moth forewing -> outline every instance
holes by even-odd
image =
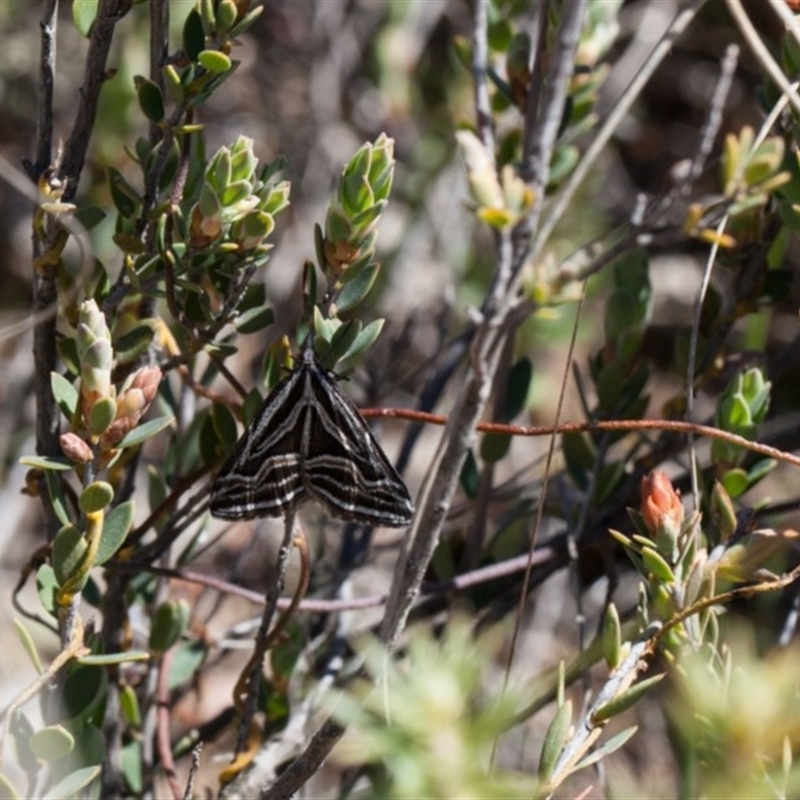
[[[406,487],[350,398],[343,394],[333,378],[316,363],[311,348],[307,347],[297,368],[275,388],[223,467],[212,488],[211,514],[228,519],[245,519],[260,516],[280,516],[293,511],[310,496],[318,500],[336,517],[392,527],[402,527],[410,522],[414,507]]]

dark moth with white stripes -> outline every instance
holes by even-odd
[[[270,394],[217,477],[212,488],[210,510],[214,516],[230,520],[289,515],[310,497],[322,503],[332,515],[342,519],[392,527],[401,527],[409,524],[414,507],[406,487],[350,398],[342,393],[332,376],[316,362],[312,347],[306,346],[299,364]]]

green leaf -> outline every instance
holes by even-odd
[[[96,665],[80,664],[67,674],[63,690],[63,715],[62,722],[71,730],[75,731],[84,726],[94,724],[98,725],[102,724],[102,719],[108,687],[108,674],[106,670]]]
[[[140,706],[136,691],[130,684],[123,684],[120,688],[119,696],[120,702],[120,709],[125,720],[131,725],[137,728],[141,726],[142,718]]]
[[[166,415],[152,420],[138,426],[128,433],[117,446],[119,448],[126,448],[138,445],[151,438],[169,426],[174,422],[174,416]]]
[[[187,600],[168,600],[160,604],[153,618],[149,640],[149,648],[156,654],[162,654],[176,644],[185,631],[189,621],[190,613],[190,608]]]
[[[467,496],[471,499],[477,496],[479,477],[479,473],[477,463],[471,448],[467,453],[460,475],[460,481],[462,488]]]
[[[205,34],[201,16],[195,8],[192,8],[186,18],[183,30],[183,47],[186,54],[190,61],[196,61],[199,55],[203,50],[205,46]]]
[[[98,206],[87,205],[82,207],[74,213],[74,217],[88,231],[93,229],[103,221],[107,216],[107,212]]]
[[[143,782],[143,772],[142,765],[144,761],[143,754],[143,747],[142,743],[139,739],[133,738],[121,747],[121,771],[128,789],[128,796],[138,797],[142,795]]]
[[[167,64],[162,71],[164,82],[164,86],[168,96],[174,104],[179,105],[184,101],[184,92],[180,74],[173,64]]]
[[[214,50],[204,50],[197,54],[197,61],[206,69],[214,73],[223,73],[227,72],[231,69],[232,63],[231,59],[222,52]]]
[[[220,441],[228,448],[232,448],[238,438],[238,431],[235,417],[228,406],[222,403],[215,402],[212,404],[211,415],[213,427]]]
[[[235,39],[248,30],[258,18],[264,10],[264,5],[259,5],[254,7],[240,19],[238,23],[229,31],[228,35],[230,39]]]
[[[377,319],[367,325],[356,337],[346,352],[342,357],[342,361],[354,359],[371,346],[378,337],[384,324],[384,319]]]
[[[135,216],[142,203],[141,198],[138,193],[125,178],[120,171],[113,167],[107,167],[108,183],[113,202],[122,217],[127,218],[131,218]]]
[[[73,469],[73,463],[64,457],[46,456],[25,456],[19,459],[19,463],[26,466],[43,470],[65,471]]]
[[[612,494],[619,484],[625,474],[626,464],[623,460],[606,464],[598,471],[593,500],[599,505]]]
[[[603,621],[602,638],[603,652],[606,662],[611,669],[615,668],[619,663],[621,656],[621,626],[618,612],[613,602],[607,606]]]
[[[656,551],[649,547],[643,547],[641,553],[645,568],[654,575],[657,580],[664,583],[675,583],[675,576],[672,569],[663,557]]]
[[[330,350],[328,354],[324,355],[321,363],[328,368],[332,368],[349,350],[362,330],[362,325],[360,320],[354,319],[343,323],[337,328],[332,337],[330,343]]]
[[[89,38],[96,17],[99,0],[73,0],[72,5],[72,11],[73,23],[80,34],[85,38]]]
[[[480,454],[483,460],[488,463],[494,463],[499,461],[506,456],[510,449],[512,438],[510,434],[506,433],[501,433],[489,432],[484,435],[481,444]]]
[[[749,483],[747,474],[742,468],[732,468],[723,474],[720,481],[730,498],[735,499],[739,497],[746,492],[749,487]]]
[[[66,776],[50,789],[42,800],[67,800],[78,795],[81,789],[87,786],[101,774],[101,767],[98,765],[78,769]]]
[[[597,763],[605,757],[621,748],[634,734],[638,730],[638,726],[632,726],[622,731],[594,750],[587,756],[576,764],[572,771],[575,772]]]
[[[136,662],[149,660],[151,656],[150,652],[137,650],[131,650],[118,653],[100,654],[92,654],[78,658],[77,662],[82,665],[88,667],[101,667],[118,665],[130,662]]]
[[[60,724],[42,728],[34,732],[29,741],[29,747],[39,761],[50,762],[60,760],[74,750],[75,740],[72,734]]]
[[[533,368],[530,359],[526,357],[522,357],[514,364],[509,372],[507,380],[507,394],[502,416],[502,420],[509,421],[518,415],[525,407],[533,374]]]
[[[572,718],[572,706],[571,701],[567,700],[558,709],[546,732],[539,763],[538,774],[540,780],[547,781],[550,777],[559,755],[567,739]]]
[[[336,296],[335,303],[337,308],[340,313],[350,310],[364,299],[371,289],[381,266],[376,263],[368,263],[365,268],[358,270],[357,274],[352,277],[348,275],[348,279]]]
[[[56,601],[56,594],[59,588],[52,565],[44,564],[37,570],[36,577],[36,583],[37,593],[44,609],[50,614],[55,615],[57,606]]]
[[[169,676],[169,688],[172,690],[190,680],[203,663],[207,655],[207,648],[200,642],[181,643],[173,650]]]
[[[57,476],[57,472],[53,471],[45,471],[44,476],[53,511],[59,521],[63,525],[69,524],[71,520],[70,515],[67,510],[62,483]]]
[[[163,96],[160,88],[155,82],[138,75],[133,78],[140,107],[147,119],[155,123],[159,123],[163,121],[165,116],[165,110]]]
[[[14,618],[14,623],[15,629],[22,645],[32,662],[37,672],[41,675],[44,670],[35,644],[30,634],[19,619]]]
[[[133,524],[134,508],[134,501],[125,501],[115,507],[105,516],[101,538],[94,564],[96,566],[102,565],[110,559],[121,547]]]
[[[300,656],[306,647],[305,636],[302,626],[292,621],[284,632],[284,638],[269,652],[270,665],[275,676],[279,676],[288,680],[291,676]]]
[[[154,337],[157,321],[153,319],[146,319],[141,321],[132,329],[116,339],[114,343],[114,351],[119,363],[129,363],[137,358],[148,348]]]
[[[107,482],[103,481],[94,481],[83,489],[79,497],[79,508],[86,514],[96,513],[103,510],[112,502],[114,495],[113,487]]]
[[[271,307],[266,306],[249,309],[240,314],[236,319],[234,324],[239,333],[248,334],[257,332],[267,327],[273,323],[275,318],[274,311]]]
[[[235,24],[237,13],[237,7],[233,0],[220,0],[216,10],[216,26],[218,33],[226,33]]]
[[[665,672],[651,677],[641,681],[606,703],[596,710],[592,722],[602,722],[618,715],[632,706],[648,691],[665,677]]]
[[[252,309],[260,308],[266,305],[266,289],[263,283],[250,283],[247,288],[238,306],[240,312],[248,311]]]
[[[66,525],[59,530],[54,538],[51,559],[55,577],[59,586],[63,586],[74,577],[83,564],[87,548],[87,544],[82,531],[73,525]]]
[[[253,420],[263,404],[264,398],[258,390],[254,389],[249,392],[244,401],[242,408],[242,412],[243,418],[248,424]],[[277,385],[282,375],[278,374],[276,379],[271,385]]]
[[[562,436],[562,450],[568,471],[580,489],[586,490],[589,485],[588,472],[593,468],[594,460],[596,455],[588,436],[582,433],[567,433]]]
[[[10,782],[7,777],[0,773],[0,796],[4,800],[18,800],[21,796]]]
[[[117,408],[115,400],[109,397],[102,397],[94,402],[90,410],[87,422],[87,426],[91,434],[97,437],[101,436],[108,428],[114,420]]]
[[[78,405],[79,396],[78,392],[73,383],[68,380],[56,372],[51,372],[51,391],[56,402],[67,420],[72,420],[76,409]]]
[[[769,458],[761,458],[747,470],[748,486],[751,487],[761,480],[777,466],[777,461]]]

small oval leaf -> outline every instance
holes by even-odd
[[[57,372],[51,372],[51,389],[55,400],[62,412],[68,420],[72,419],[78,404],[78,392],[72,383]]]
[[[69,754],[74,748],[75,740],[71,733],[60,725],[54,725],[37,730],[30,738],[28,743],[31,750],[39,761],[50,762],[60,760]]]
[[[266,328],[274,322],[274,310],[270,307],[261,307],[247,310],[238,316],[235,321],[235,325],[238,331],[245,334],[254,333]]]
[[[164,416],[151,420],[135,428],[126,435],[116,447],[123,448],[131,447],[140,444],[158,433],[172,424],[175,418],[171,416]]]
[[[114,495],[114,491],[112,486],[108,483],[104,481],[95,481],[84,488],[79,498],[79,506],[83,513],[88,514],[96,513],[106,508],[112,502]]]
[[[379,264],[373,263],[359,271],[358,275],[344,284],[336,297],[335,302],[337,308],[340,313],[351,309],[363,300],[372,288],[379,270]]]
[[[232,65],[231,59],[222,52],[213,50],[204,50],[197,55],[197,60],[203,67],[211,72],[218,73],[223,73],[229,71]]]
[[[38,456],[25,456],[19,459],[19,463],[25,466],[46,470],[64,471],[73,469],[74,464],[69,460],[62,457]]]
[[[66,800],[78,795],[80,791],[101,774],[101,767],[97,765],[78,769],[66,776],[50,789],[42,800]]]
[[[540,780],[547,781],[551,775],[568,735],[572,717],[572,703],[567,699],[558,709],[546,732],[539,763],[538,774]]]
[[[87,426],[91,434],[97,437],[101,436],[108,428],[114,420],[116,413],[116,401],[109,397],[105,397],[99,399],[92,405],[87,422]]]
[[[125,501],[114,508],[105,516],[101,538],[94,564],[98,566],[103,564],[111,558],[119,550],[132,526],[134,513],[134,501]]]
[[[59,530],[53,542],[52,553],[52,565],[57,582],[60,586],[64,586],[80,568],[87,549],[87,543],[81,531],[75,525],[66,525]]]

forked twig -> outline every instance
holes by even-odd
[[[84,645],[84,630],[82,620],[78,617],[73,628],[73,637],[51,662],[43,673],[7,707],[2,724],[2,731],[0,735],[0,773],[2,770],[10,722],[18,709],[43,689],[46,684],[51,681],[60,670],[73,659],[89,655],[90,649]]]

